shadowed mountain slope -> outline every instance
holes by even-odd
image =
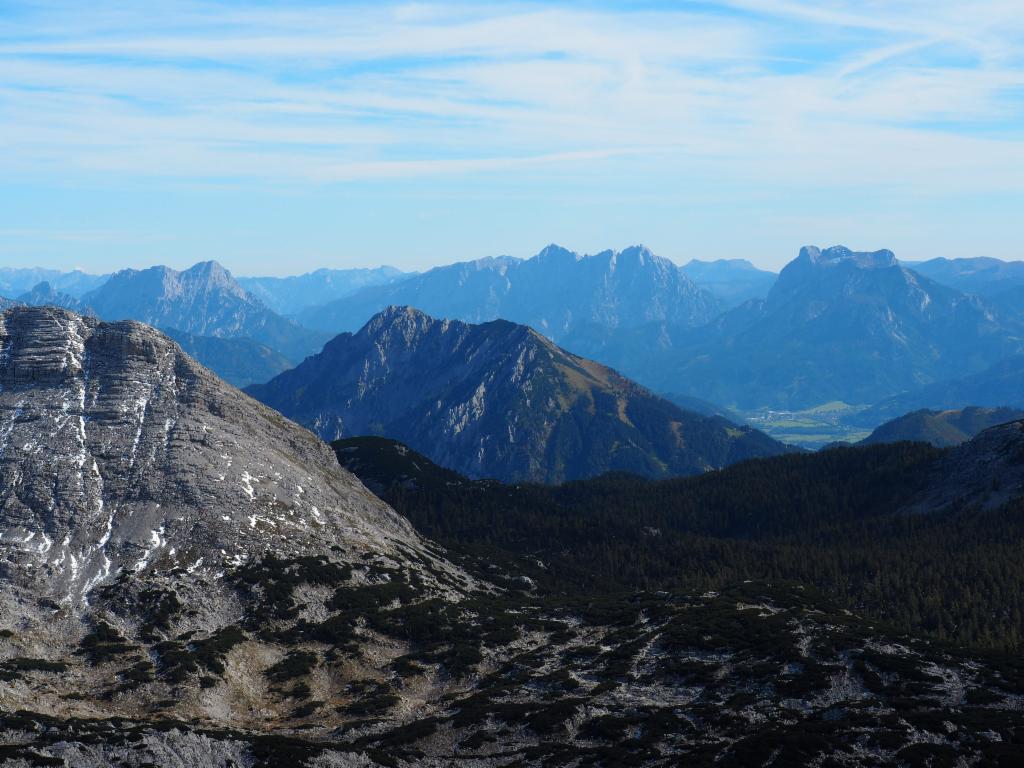
[[[943,411],[921,410],[910,413],[879,426],[862,443],[867,444],[906,441],[927,442],[939,448],[960,444],[974,437],[983,430],[993,426],[1017,420],[1024,419],[1024,410],[1009,408],[983,408],[971,406],[958,410],[947,410]]]
[[[556,482],[619,470],[650,476],[692,474],[753,457],[785,452],[785,446],[748,427],[740,427],[724,419],[685,411],[603,366],[564,351],[532,329],[501,320],[479,325],[434,319],[410,308],[391,308],[376,316],[356,334],[343,334],[327,344],[322,352],[264,385],[249,387],[249,393],[328,439],[351,435],[379,434],[397,438],[429,454],[435,461],[475,477]]]

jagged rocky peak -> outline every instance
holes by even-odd
[[[17,298],[17,303],[38,306],[55,306],[80,311],[85,309],[80,301],[73,296],[59,291],[48,281],[44,280],[33,286],[31,290],[24,293]]]
[[[891,289],[914,283],[914,275],[901,267],[892,251],[857,252],[839,244],[823,250],[815,246],[802,246],[798,256],[784,267],[768,297],[769,304],[784,304],[792,299],[791,292],[812,287],[816,291],[831,285],[831,290],[845,292],[850,281],[866,280],[871,281],[886,281]],[[876,286],[873,291],[886,290]]]
[[[374,333],[383,329],[391,327],[406,329],[418,329],[435,322],[433,318],[411,306],[392,305],[386,308],[376,315],[368,322],[365,330],[370,333]]]
[[[638,244],[622,250],[618,255],[619,260],[622,260],[635,262],[642,266],[649,261],[655,261],[661,259],[652,252],[648,247],[641,244]]]
[[[474,326],[461,321],[442,318],[436,318],[410,306],[389,306],[373,317],[356,335],[362,337],[373,339],[375,346],[383,353],[389,350],[394,351],[395,343],[400,342],[401,347],[410,347],[418,343],[428,334],[433,333],[446,334],[451,332],[459,336],[463,335]],[[554,347],[553,343],[532,329],[503,320],[494,320],[484,325],[496,329],[504,329],[518,333],[513,333],[514,338],[532,336],[545,346]],[[347,338],[347,333],[334,341]]]
[[[685,272],[669,259],[656,254],[649,248],[641,244],[626,248],[617,254],[616,261],[620,269],[640,273],[649,271],[657,280],[677,282],[688,290],[697,291],[697,286]]]
[[[552,261],[575,262],[579,261],[585,257],[578,253],[555,243],[551,243],[539,251],[533,258],[539,261]]]
[[[235,280],[230,272],[218,262],[210,260],[204,262],[200,262],[177,274],[179,280],[184,283],[193,283],[209,289],[214,288],[228,291],[240,296],[246,295],[244,290]]]
[[[465,271],[489,271],[494,270],[503,274],[523,261],[522,259],[507,255],[500,255],[498,256],[489,256],[465,262],[461,262],[445,267],[437,267],[427,273],[453,268]]]
[[[0,314],[0,579],[27,592],[76,605],[87,604],[91,591],[125,573],[145,577],[176,573],[215,580],[220,573],[270,551],[285,558],[339,548],[350,556],[419,548],[417,537],[405,521],[338,466],[330,449],[313,435],[221,381],[160,332],[134,321],[107,323],[56,308],[15,307]]]
[[[628,265],[642,268],[651,265],[673,265],[668,260],[658,256],[646,246],[639,244],[630,246],[620,251],[609,249],[604,250],[597,253],[584,255],[555,244],[550,244],[543,249],[532,259],[538,262],[560,262],[568,264],[579,262],[585,262],[602,265],[612,270],[621,265]]]
[[[886,249],[870,252],[856,252],[842,245],[837,245],[822,250],[815,246],[804,246],[801,250],[798,258],[817,265],[832,266],[840,264],[852,264],[862,268],[881,268],[897,266],[898,262],[893,252]]]
[[[131,291],[146,295],[147,300],[167,300],[192,297],[212,292],[222,293],[251,302],[251,298],[226,269],[216,261],[200,262],[185,270],[180,271],[161,265],[141,270],[127,269],[115,273],[108,282],[88,295],[101,303],[114,301],[131,304]]]
[[[456,348],[462,350],[468,355],[472,355],[468,347],[464,347],[466,335],[478,326],[455,320],[434,317],[414,307],[408,306],[389,306],[376,315],[354,336],[371,341],[381,356],[380,363],[386,365],[398,361],[384,359],[387,354],[414,352],[428,335],[438,344],[450,335]],[[528,337],[535,339],[546,347],[555,348],[554,344],[531,328],[500,319],[487,322],[481,326],[491,329],[501,341],[498,346],[507,345],[510,351],[516,343]],[[342,344],[353,335],[343,334],[327,345]]]

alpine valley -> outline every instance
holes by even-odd
[[[1024,745],[1020,614],[1024,421],[993,427],[954,449],[904,443],[775,455],[687,479],[645,480],[621,473],[562,486],[514,486],[463,477],[392,440],[363,437],[325,445],[316,436],[223,382],[161,332],[133,321],[109,323],[58,308],[14,307],[0,315],[0,648],[2,764],[86,766],[501,766],[830,764],[853,765],[1015,764]],[[477,350],[497,327],[584,379],[590,396],[652,398],[512,324],[444,324],[404,309],[377,317],[365,336],[452,333]]]
[[[1024,2],[798,0],[414,2],[8,0],[0,15],[0,768],[1024,768],[1024,261],[1018,233],[1024,175]]]
[[[1007,292],[1017,290],[1018,263],[971,260],[901,263],[891,252],[807,247],[776,276],[739,259],[678,265],[639,246],[585,256],[551,245],[532,258],[493,257],[410,274],[389,268],[314,271],[297,277],[235,277],[214,261],[179,271],[162,266],[97,275],[25,268],[0,275],[0,492],[0,766],[291,768],[623,766],[1014,766],[1024,752],[1024,394],[1024,320]]]
[[[11,285],[11,303],[62,306],[107,320],[136,319],[167,331],[202,362],[236,386],[260,385],[295,367],[339,333],[356,333],[388,306],[410,306],[435,318],[478,324],[500,319],[527,326],[571,353],[609,367],[683,408],[750,424],[788,442],[815,448],[835,440],[862,440],[873,428],[913,410],[1023,405],[1016,367],[1024,356],[1024,317],[1013,294],[1019,289],[1019,263],[984,258],[902,263],[890,251],[856,252],[842,246],[822,249],[808,245],[776,276],[743,260],[691,261],[681,267],[641,246],[584,255],[552,244],[531,258],[493,257],[439,267],[417,274],[386,268],[317,271],[289,278],[234,277],[213,261],[179,272],[163,266],[99,276],[28,269],[0,272],[0,286]],[[366,422],[383,423],[390,417],[365,413]]]

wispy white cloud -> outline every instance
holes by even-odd
[[[718,10],[651,10],[635,12],[606,5],[505,4],[303,5],[249,8],[193,2],[139,6],[21,5],[0,20],[0,171],[18,178],[57,173],[325,182],[513,171],[518,168],[603,161],[638,152],[660,156],[684,168],[785,183],[794,176],[816,174],[824,185],[846,173],[862,180],[879,173],[930,187],[939,168],[967,175],[959,183],[1020,184],[1024,78],[1021,3],[989,0],[981,10],[955,2],[797,2],[793,0],[726,0]]]

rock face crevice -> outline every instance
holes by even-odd
[[[386,550],[396,542],[418,547],[417,540],[406,521],[373,496],[353,477],[339,468],[330,450],[312,435],[219,380],[158,331],[136,322],[105,323],[56,308],[18,307],[0,314],[0,566],[7,578],[73,604],[86,600],[90,591],[121,573],[176,569],[214,573],[228,564],[240,564],[269,549],[285,556],[324,550],[339,542],[358,550]]]

